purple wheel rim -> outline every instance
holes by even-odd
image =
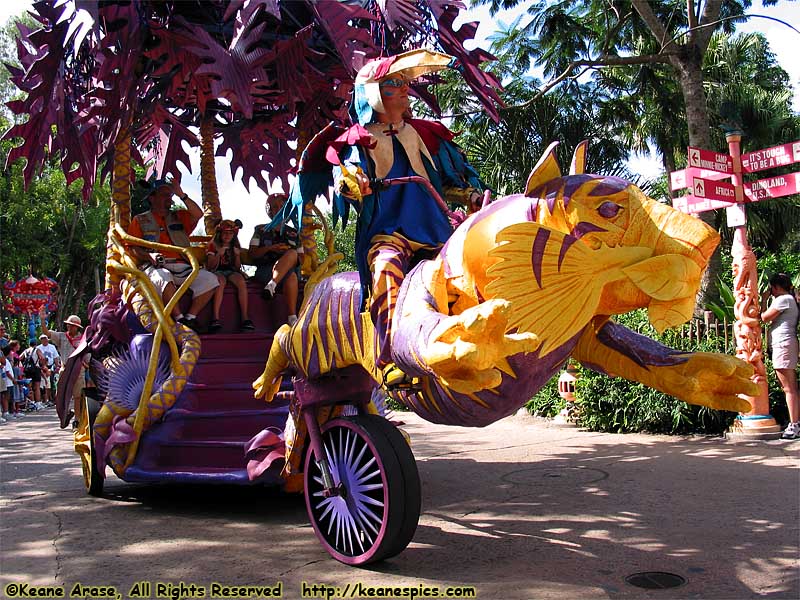
[[[307,507],[319,540],[336,559],[348,564],[359,564],[368,561],[378,549],[385,534],[387,524],[388,492],[385,468],[372,441],[362,433],[356,424],[338,419],[326,429],[323,436],[324,448],[336,486],[343,486],[344,494],[325,498],[322,493],[323,486],[321,475],[312,456],[307,458],[307,467],[310,471],[305,492]]]

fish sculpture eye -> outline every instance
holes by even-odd
[[[611,201],[608,201],[603,203],[598,207],[597,211],[602,217],[610,219],[616,217],[619,212],[622,208],[621,206]]]

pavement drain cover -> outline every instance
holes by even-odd
[[[573,487],[577,485],[585,485],[608,478],[608,473],[598,469],[585,467],[555,466],[538,466],[515,470],[502,475],[501,480],[508,483],[534,486],[539,485],[545,480],[549,488],[558,485],[562,485],[566,487]]]
[[[640,572],[625,577],[626,582],[637,587],[647,589],[666,589],[680,587],[686,583],[686,579],[678,575],[666,572]]]

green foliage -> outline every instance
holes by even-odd
[[[504,103],[511,108],[500,109],[501,121],[495,124],[484,111],[463,113],[454,120],[453,129],[461,132],[457,141],[465,150],[471,163],[489,187],[499,196],[523,191],[529,174],[551,142],[560,141],[557,152],[562,169],[566,172],[576,146],[583,140],[592,140],[588,157],[588,172],[620,176],[636,182],[636,176],[623,167],[628,155],[628,148],[605,128],[596,113],[591,86],[577,86],[575,95],[555,94],[534,98],[538,81],[521,78],[506,82],[502,96]],[[437,97],[444,110],[461,113],[467,91],[463,83],[455,75],[444,76],[444,83],[436,88]]]
[[[713,302],[708,303],[706,308],[712,311],[717,319],[722,322],[726,321],[732,323],[735,319],[734,308],[735,300],[732,288],[721,277],[718,281],[719,303]]]
[[[534,397],[525,404],[525,408],[532,414],[545,417],[553,417],[557,415],[565,405],[566,401],[558,394],[558,380],[561,373],[559,372],[544,385],[537,393]]]
[[[109,215],[109,189],[98,190],[87,204],[82,201],[79,181],[67,186],[63,173],[56,165],[45,164],[40,176],[34,179],[28,189],[24,189],[20,162],[5,170],[5,177],[0,180],[0,238],[3,242],[0,257],[0,282],[15,281],[32,273],[36,276],[54,278],[59,284],[56,322],[60,322],[68,313],[85,314],[87,304],[98,291],[95,281],[104,279],[105,249]],[[25,334],[25,319],[11,319],[2,308],[2,318],[14,326],[15,335]],[[0,163],[4,163],[10,146],[8,141],[0,144]],[[5,129],[8,124],[0,117],[0,128]]]
[[[778,253],[765,252],[757,259],[758,270],[761,282],[758,288],[763,291],[767,289],[767,283],[770,277],[777,273],[787,273],[793,280],[793,284],[796,289],[800,287],[800,251],[783,251]]]
[[[342,229],[340,221],[334,228],[330,212],[325,215],[327,225],[333,234],[334,238],[334,246],[335,250],[342,253],[345,257],[338,263],[337,272],[357,271],[355,259],[355,242],[356,220],[354,216],[352,216],[346,227]],[[315,237],[319,256],[321,261],[327,258],[327,251],[322,230],[315,230]]]
[[[42,164],[42,172],[25,191],[21,173],[22,165],[20,160],[4,170],[0,185],[0,239],[2,243],[0,254],[0,283],[10,280],[15,281],[31,273],[55,279],[59,283],[57,323],[70,313],[84,314],[88,301],[96,294],[95,277],[104,278],[105,238],[109,215],[107,190],[96,193],[88,203],[83,203],[80,194],[80,181],[67,186],[64,175],[56,163]],[[0,58],[7,63],[17,65],[14,38],[16,27],[10,20],[0,31]],[[23,340],[27,339],[27,321],[25,317],[12,317],[0,307],[0,315],[14,337]],[[7,69],[0,69],[0,101],[6,102],[18,96],[19,92],[10,82]],[[0,145],[0,164],[4,165],[12,143],[4,140]],[[0,130],[5,131],[10,127],[12,117],[6,112],[0,112]],[[37,25],[28,15],[20,19],[30,27]]]

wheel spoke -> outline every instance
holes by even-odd
[[[361,463],[362,460],[368,448],[367,444],[362,444],[362,447],[358,455],[352,463],[354,467]]]
[[[356,529],[356,524],[349,511],[343,514],[345,528],[350,549],[350,553],[354,555],[353,533]]]
[[[325,507],[319,518],[320,520],[324,520],[327,515],[334,509],[333,504],[330,500],[326,498],[315,507],[319,510],[323,506]]]
[[[364,476],[359,480],[364,482],[369,481],[376,477],[380,479],[381,475],[381,472],[379,467],[378,469]]]
[[[355,450],[357,439],[353,432],[347,429],[347,438],[345,450],[343,454],[345,457],[345,462],[348,466],[353,464],[353,454]]]
[[[341,548],[340,541],[340,537],[342,533],[342,514],[338,511],[334,511],[335,531],[335,542],[334,546],[337,548]]]
[[[384,506],[383,501],[376,499],[366,495],[360,494],[354,494],[354,497],[359,498],[362,503],[383,508]]]
[[[382,519],[382,514],[378,515],[365,507],[358,512],[359,517],[363,525],[371,529],[376,535],[380,529],[376,525],[380,526]]]
[[[375,475],[373,474],[366,477],[362,477],[363,473],[369,468],[373,465],[376,464],[376,460],[374,456],[372,456],[369,461],[360,468],[354,474],[354,478],[363,480],[368,479]]]
[[[357,487],[357,490],[365,492],[372,491],[379,489],[383,489],[384,485],[381,481],[380,483],[370,484],[362,484]]]

